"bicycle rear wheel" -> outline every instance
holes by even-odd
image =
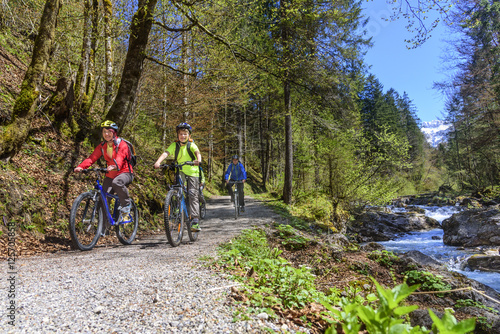
[[[130,213],[123,217],[123,223],[120,222],[115,228],[116,233],[117,237],[122,244],[126,245],[130,245],[133,241],[136,235],[138,227],[139,217],[138,211],[135,203],[131,199],[131,208]]]
[[[201,195],[200,198],[200,218],[203,219],[206,217],[206,202],[204,196]]]
[[[73,203],[70,213],[70,234],[74,247],[84,251],[92,249],[96,244],[100,236],[103,223],[103,219],[102,208],[99,204],[99,194],[92,192],[87,192],[79,195]]]
[[[195,241],[198,239],[198,236],[200,232],[195,232],[191,230],[191,224],[186,224],[188,225],[187,228],[188,238],[189,236],[190,241],[194,242]]]
[[[239,202],[238,193],[239,192],[235,191],[234,196],[234,201],[235,215],[235,219],[239,218],[238,217],[239,211]]]
[[[168,241],[172,247],[176,247],[181,243],[183,235],[184,219],[184,215],[181,209],[181,200],[175,190],[170,190],[165,198],[164,209],[164,222],[166,234]]]

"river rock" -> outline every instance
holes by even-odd
[[[426,327],[427,329],[431,329],[432,327],[433,321],[429,314],[428,310],[426,309],[417,309],[409,314],[410,322],[410,324],[414,327],[418,326],[422,327]],[[441,319],[444,313],[434,309],[432,311]]]
[[[476,270],[494,272],[500,272],[500,255],[475,255],[470,257],[466,261],[466,267],[472,270]]]
[[[427,255],[426,255],[419,251],[413,250],[414,251],[409,251],[400,256],[400,258],[406,262],[407,264],[412,262],[417,264],[421,266],[425,266],[430,267],[435,269],[439,269],[443,267],[444,265],[438,261]]]
[[[378,243],[374,242],[370,242],[366,244],[360,246],[360,251],[368,252],[372,252],[378,250],[385,250],[385,247],[382,245]]]
[[[420,231],[433,229],[441,227],[439,222],[433,218],[427,217],[423,214],[414,212],[398,213],[370,212],[365,212],[357,216],[356,220],[348,226],[348,232],[356,237],[358,242],[387,241],[408,233],[415,231]]]
[[[443,229],[444,233],[443,240],[444,244],[454,246],[474,247],[479,246],[500,246],[500,210],[494,208],[492,209],[475,209],[463,211],[455,214],[443,221]]]

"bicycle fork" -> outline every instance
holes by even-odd
[[[87,218],[87,212],[89,208],[90,203],[88,200],[86,204],[83,215],[84,219],[83,218],[83,223],[88,224],[86,231],[87,232],[89,232],[92,227],[92,222],[94,221],[96,214],[97,209],[99,204],[98,199],[99,201],[99,197],[97,192],[94,192],[94,196],[90,199],[95,203],[92,208],[92,212],[89,219],[85,219],[86,216]]]
[[[181,197],[181,212],[184,212],[185,216],[188,220],[188,222],[190,218],[188,209],[186,203],[186,198],[183,193]]]

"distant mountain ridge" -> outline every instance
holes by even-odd
[[[447,135],[452,125],[440,120],[434,120],[429,122],[422,122],[421,130],[424,134],[427,141],[432,147],[436,147],[442,142],[446,141]]]

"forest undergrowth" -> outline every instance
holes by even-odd
[[[480,332],[489,325],[482,319],[472,319],[468,311],[462,308],[466,304],[473,305],[463,300],[457,301],[455,309],[447,308],[441,300],[444,294],[425,294],[425,291],[445,291],[451,289],[442,276],[424,271],[417,271],[415,265],[402,260],[391,252],[383,250],[361,250],[358,245],[352,244],[341,246],[330,237],[304,231],[302,226],[275,224],[263,229],[245,230],[241,235],[220,247],[216,258],[204,258],[205,263],[213,270],[228,274],[240,285],[232,288],[230,298],[238,308],[234,315],[235,321],[249,319],[256,316],[270,318],[299,332],[302,327],[314,333],[427,333],[432,328],[435,333],[469,333],[476,327]],[[427,330],[410,324],[408,313],[418,308],[429,309],[433,322]],[[412,295],[417,290],[424,294]],[[476,302],[475,307],[482,307]]]

